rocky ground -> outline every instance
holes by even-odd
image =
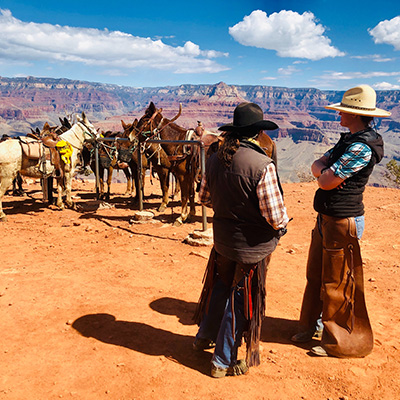
[[[124,183],[113,184],[113,198],[106,204],[95,200],[92,182],[77,180],[74,184],[74,194],[79,210],[58,211],[42,202],[38,183],[25,182],[26,197],[4,196],[4,208],[9,221],[0,225],[0,317],[2,330],[0,345],[0,399],[111,399],[115,400],[182,399],[333,399],[395,399],[399,397],[400,351],[400,227],[400,190],[368,187],[365,194],[366,214],[366,230],[361,243],[364,261],[366,299],[375,336],[374,352],[363,360],[310,357],[309,350],[317,341],[300,346],[290,343],[290,337],[295,332],[305,281],[305,265],[315,214],[311,206],[316,182],[283,185],[288,212],[293,221],[274,254],[268,275],[267,316],[263,324],[261,347],[262,363],[246,376],[214,379],[209,376],[211,352],[194,353],[191,347],[197,329],[191,318],[202,287],[202,279],[211,245],[195,246],[184,243],[189,234],[203,230],[200,205],[195,220],[180,227],[171,225],[179,210],[176,197],[162,216],[156,210],[160,202],[158,184],[147,182],[145,210],[154,212],[155,218],[143,224],[133,221],[135,211],[124,191]],[[208,228],[212,227],[212,215],[208,209]]]

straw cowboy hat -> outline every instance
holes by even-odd
[[[341,103],[337,103],[330,105],[324,107],[327,109],[331,109],[348,113],[359,115],[375,117],[389,117],[391,113],[382,109],[376,108],[376,94],[375,90],[371,87],[367,85],[360,85],[346,91],[343,96]]]
[[[234,111],[233,122],[222,126],[218,128],[218,130],[225,131],[234,131],[242,133],[243,137],[246,132],[253,133],[262,130],[271,130],[278,129],[278,127],[274,122],[263,119],[263,112],[261,108],[255,103],[243,102],[236,107]]]

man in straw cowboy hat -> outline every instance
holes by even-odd
[[[204,285],[194,319],[200,325],[193,347],[196,351],[215,347],[211,363],[211,376],[216,378],[246,374],[250,366],[259,364],[259,354],[258,350],[262,319],[265,311],[265,281],[267,269],[272,253],[277,245],[280,237],[285,233],[288,219],[281,189],[275,166],[257,142],[257,137],[264,130],[273,130],[279,128],[275,123],[263,119],[263,112],[256,103],[241,103],[234,110],[233,122],[218,129],[225,132],[224,139],[218,151],[208,159],[199,194],[200,201],[206,205],[212,206],[214,211],[213,222],[214,244],[207,267]],[[244,332],[247,346],[246,360],[237,360],[237,354]]]
[[[295,342],[310,342],[315,332],[316,322],[322,313],[323,330],[321,344],[311,349],[312,354],[320,356],[353,357],[364,357],[373,350],[373,335],[367,312],[364,295],[362,262],[359,243],[364,227],[363,192],[376,163],[380,162],[383,156],[383,138],[371,128],[370,124],[374,117],[389,117],[390,113],[376,107],[376,93],[369,85],[361,85],[345,91],[341,103],[330,105],[325,108],[339,111],[341,126],[348,128],[349,132],[342,133],[340,139],[334,147],[313,163],[311,169],[313,174],[317,179],[319,188],[314,196],[314,209],[318,212],[317,221],[312,236],[307,265],[307,280],[300,317],[300,331],[291,338]]]

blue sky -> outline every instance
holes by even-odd
[[[400,7],[397,1],[389,0],[376,1],[278,0],[265,1],[237,0],[168,1],[164,0],[134,1],[96,1],[0,0],[0,76],[7,77],[33,76],[75,79],[139,87],[174,86],[182,84],[212,84],[222,81],[228,84],[292,87],[314,87],[320,89],[343,90],[365,82],[377,89],[400,89]]]

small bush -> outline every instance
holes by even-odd
[[[393,182],[397,185],[396,186],[400,187],[400,165],[393,159],[386,164],[386,169],[385,176],[389,181]]]

